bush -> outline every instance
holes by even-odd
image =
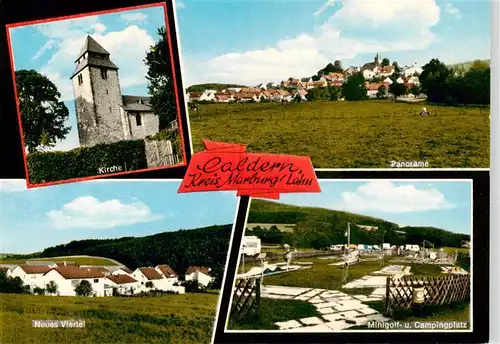
[[[44,295],[45,294],[45,290],[44,288],[36,287],[33,290],[34,294],[40,295]]]
[[[199,281],[194,280],[184,281],[183,286],[185,287],[185,291],[188,292],[194,293],[195,292],[204,292],[206,288],[205,287],[205,286],[200,283],[197,282]]]
[[[92,285],[91,285],[89,281],[85,280],[82,280],[75,288],[75,292],[77,296],[88,296],[92,295],[93,291]]]
[[[82,147],[66,152],[38,152],[32,153],[27,156],[27,160],[29,172],[29,181],[34,184],[83,177],[99,175],[99,169],[107,167],[120,166],[122,170],[115,172],[120,172],[143,169],[147,168],[147,163],[145,151],[145,145],[143,140],[129,140],[108,144],[100,144],[90,147]]]

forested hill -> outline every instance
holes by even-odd
[[[144,266],[155,266],[159,264],[169,264],[179,275],[183,275],[187,268],[191,265],[211,267],[215,275],[222,280],[231,233],[232,225],[213,226],[196,229],[168,232],[142,237],[126,237],[117,239],[87,240],[73,241],[67,244],[47,248],[40,253],[35,258],[77,255],[86,255],[97,256],[115,259],[132,269]]]
[[[210,89],[218,91],[221,91],[228,88],[244,88],[248,86],[246,86],[234,84],[226,84],[214,83],[211,83],[207,84],[200,84],[189,86],[187,89],[188,92],[202,92],[205,90]]]
[[[271,232],[258,228],[248,228],[247,235],[257,235],[263,237],[263,241],[275,243],[288,243],[296,247],[324,248],[334,244],[341,244],[346,243],[345,233],[349,222],[351,229],[351,244],[376,244],[380,245],[382,241],[396,245],[411,244],[421,245],[424,240],[431,242],[437,247],[461,247],[463,241],[470,241],[470,236],[432,227],[400,227],[396,224],[385,220],[352,213],[321,208],[295,206],[269,201],[253,199],[251,205],[247,223],[284,224],[295,224],[293,232],[279,233],[275,228]],[[378,227],[377,231],[368,231],[361,229],[356,225]]]

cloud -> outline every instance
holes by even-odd
[[[136,25],[130,25],[119,31],[107,31],[107,27],[101,22],[97,16],[88,17],[44,24],[34,25],[37,30],[48,39],[44,45],[33,58],[38,58],[51,47],[56,49],[47,62],[39,71],[50,79],[57,87],[60,93],[62,101],[70,101],[74,99],[72,84],[70,79],[75,67],[74,61],[79,53],[87,35],[91,35],[95,39],[111,54],[111,59],[119,68],[121,87],[139,86],[147,83],[145,76],[147,72],[147,67],[144,62],[145,54],[154,43],[154,39],[143,29]],[[137,18],[142,13],[129,13]]]
[[[11,192],[18,192],[27,190],[27,187],[26,180],[22,179],[2,179],[0,182],[0,190],[2,193]]]
[[[150,222],[164,218],[160,215],[154,214],[148,206],[139,201],[135,201],[128,204],[125,204],[118,200],[114,199],[113,200],[101,201],[91,196],[81,196],[64,205],[61,209],[49,211],[47,215],[51,224],[56,228],[60,229],[75,228],[81,228],[104,229]]]
[[[185,3],[180,1],[176,2],[176,8],[178,9],[182,9],[186,7]]]
[[[45,52],[50,50],[54,48],[56,40],[52,39],[50,39],[40,48],[32,58],[32,60],[36,60],[42,56]]]
[[[390,181],[379,180],[367,183],[357,188],[356,192],[344,192],[340,195],[342,200],[338,208],[343,210],[354,211],[378,211],[390,213],[397,213],[416,212],[447,209],[456,207],[449,202],[439,190],[434,188],[419,189],[414,185],[409,184],[397,186]]]
[[[449,14],[455,17],[455,18],[460,19],[463,17],[462,14],[459,9],[454,6],[451,2],[448,2],[445,6],[445,11]]]
[[[327,0],[327,2],[322,5],[314,14],[314,16],[317,16],[324,12],[328,7],[332,7],[336,5],[337,1],[338,0]]]
[[[134,13],[125,13],[120,16],[122,20],[126,21],[127,22],[138,22],[143,23],[147,22],[147,20],[148,16],[145,14],[140,12],[136,12]]]
[[[333,15],[311,32],[303,33],[291,38],[284,38],[271,47],[266,49],[224,54],[208,60],[186,59],[186,80],[193,83],[210,81],[215,82],[227,82],[247,84],[253,84],[266,81],[275,81],[292,76],[298,77],[311,75],[327,63],[336,59],[349,59],[364,53],[381,53],[422,50],[438,40],[432,29],[440,20],[440,9],[435,0],[389,0],[381,6],[379,1],[368,1],[354,0],[352,1],[338,1],[338,8]]]

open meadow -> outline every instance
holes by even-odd
[[[133,298],[113,297],[90,298],[86,297],[62,297],[8,294],[0,294],[0,342],[6,344],[38,343],[42,344],[65,343],[199,343],[210,343],[215,316],[218,294],[200,293]],[[75,328],[67,329],[61,328],[32,328],[32,320],[78,320],[85,320],[85,329]]]
[[[432,105],[398,103],[388,100],[381,101],[335,102],[320,102],[288,103],[283,106],[279,103],[201,104],[197,113],[190,111],[190,122],[194,148],[196,152],[204,150],[201,140],[205,139],[243,144],[249,145],[246,151],[302,155],[310,155],[314,168],[389,168],[391,161],[428,161],[428,168],[488,168],[490,152],[489,108],[436,106]],[[426,106],[430,113],[430,117],[422,117],[418,114],[422,106]]]

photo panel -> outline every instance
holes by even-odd
[[[134,343],[211,343],[214,324],[239,200],[234,194],[226,192],[215,193],[177,194],[180,180],[98,180],[27,190],[25,180],[2,179],[0,192],[4,211],[1,222],[2,234],[2,253],[0,259],[0,299],[3,321],[1,325],[1,341],[7,343],[64,343],[73,342]]]
[[[260,342],[367,342],[449,340],[484,342],[488,332],[488,299],[489,177],[487,172],[456,172],[452,175],[439,173],[417,173],[403,177],[388,172],[381,176],[352,179],[329,178],[333,173],[317,172],[322,193],[282,195],[279,200],[249,199],[247,203],[242,200],[217,324],[215,343],[236,343],[242,340]]]
[[[17,113],[20,138],[28,187],[33,187],[155,170],[185,166],[191,154],[181,77],[174,16],[171,2],[142,2],[133,6],[117,3],[113,9],[103,5],[96,7],[89,4],[82,9],[65,7],[53,0],[54,11],[46,17],[47,11],[35,15],[11,11],[11,19],[5,28],[12,76],[13,104]]]
[[[318,2],[303,1],[287,2],[259,2],[259,11],[255,13],[255,2],[192,2],[186,1],[178,12],[187,100],[194,152],[204,151],[202,139],[247,145],[247,151],[252,152],[310,156],[314,167],[320,169],[396,169],[489,168],[490,96],[490,1],[480,1],[335,1]],[[203,27],[205,34],[201,35],[194,27]]]

